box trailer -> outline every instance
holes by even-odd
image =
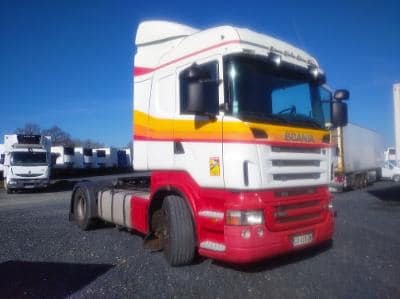
[[[52,146],[51,149],[51,155],[52,167],[55,168],[73,168],[74,164],[75,157],[74,147],[66,146]]]
[[[160,21],[148,21],[140,24],[136,36],[137,52],[134,59],[133,166],[135,170],[147,172],[140,177],[120,178],[112,182],[80,182],[73,188],[70,205],[70,216],[83,230],[95,226],[98,220],[107,221],[145,235],[144,246],[152,250],[163,250],[166,260],[174,266],[191,263],[197,253],[203,256],[235,263],[248,263],[311,246],[330,240],[334,232],[334,214],[331,195],[328,189],[331,171],[329,159],[330,137],[325,125],[321,96],[325,77],[316,59],[302,50],[277,39],[242,28],[224,26],[201,30],[175,23]],[[348,91],[335,91],[335,100],[329,104],[332,126],[344,125],[347,121],[347,106],[342,100],[348,97]]]
[[[125,150],[123,149],[121,149],[117,151],[118,161],[118,168],[123,169],[129,168],[128,167],[128,158]]]
[[[382,135],[372,130],[350,123],[342,128],[337,128],[336,138],[335,142],[337,146],[335,152],[337,159],[337,166],[335,170],[335,185],[341,189],[354,188],[360,188],[364,187],[380,178],[381,174],[381,169],[384,165],[384,140]]]
[[[384,157],[385,163],[389,163],[395,166],[397,166],[397,162],[396,149],[392,147],[390,147],[386,149],[384,153]]]
[[[125,149],[127,160],[127,166],[128,168],[132,168],[132,148],[127,148]]]
[[[116,148],[110,147],[106,147],[102,148],[98,148],[93,150],[95,158],[95,162],[96,164],[95,168],[114,168],[118,166],[118,151]]]
[[[4,187],[8,193],[21,189],[45,188],[49,185],[50,169],[50,154],[51,138],[48,136],[16,134],[4,135],[4,166],[3,171]]]
[[[93,160],[94,162],[93,155],[93,149],[89,148],[79,147],[75,147],[74,150],[75,153],[74,158],[74,163],[73,167],[79,169],[85,169],[92,168],[94,165]]]
[[[5,158],[4,151],[4,144],[0,144],[0,169],[1,175],[2,175],[4,167],[3,164],[4,166],[4,156]]]

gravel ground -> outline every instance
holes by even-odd
[[[237,267],[220,263],[207,259],[197,261],[194,265],[173,269],[165,262],[161,253],[150,253],[142,248],[142,237],[108,226],[82,233],[74,224],[68,222],[68,210],[71,184],[63,182],[49,192],[24,193],[7,195],[0,189],[0,297],[77,298],[85,297],[124,298],[160,297],[265,298],[339,298],[349,297],[362,298],[400,298],[400,185],[388,182],[380,182],[364,190],[335,195],[335,207],[338,212],[336,232],[333,243],[298,253],[268,260],[254,265]]]

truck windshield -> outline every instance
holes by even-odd
[[[47,165],[47,157],[45,152],[15,152],[11,153],[11,165],[16,166],[32,166]]]
[[[278,67],[264,60],[258,58],[241,55],[235,55],[225,58],[224,68],[225,92],[228,98],[230,114],[245,120],[278,123],[284,124],[290,126],[321,128],[325,127],[324,110],[321,100],[321,88],[312,78],[308,71],[286,66],[282,64]]]

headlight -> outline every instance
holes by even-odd
[[[239,225],[237,226],[255,225],[264,224],[264,211],[260,210],[254,211],[242,211],[228,210],[226,214],[226,224],[229,225]]]

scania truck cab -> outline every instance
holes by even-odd
[[[4,161],[4,169],[3,173],[4,181],[4,187],[7,193],[20,189],[44,188],[49,185],[50,171],[49,162],[50,164],[50,136],[32,135],[12,134],[14,135],[4,135],[4,148],[5,152]]]
[[[100,219],[145,234],[145,248],[162,250],[171,265],[183,265],[191,262],[196,254],[234,263],[247,263],[311,246],[331,239],[334,232],[334,214],[331,195],[328,190],[330,179],[330,135],[326,128],[321,98],[325,76],[317,61],[306,52],[277,39],[245,29],[228,26],[199,30],[175,23],[159,21],[148,21],[140,24],[136,36],[137,52],[134,59],[133,164],[135,171],[146,171],[150,174],[144,177],[124,178],[112,183],[81,183],[76,185],[71,198],[70,219],[76,221],[81,228],[88,229]],[[339,100],[329,104],[331,123],[336,126],[347,123],[347,105]]]

